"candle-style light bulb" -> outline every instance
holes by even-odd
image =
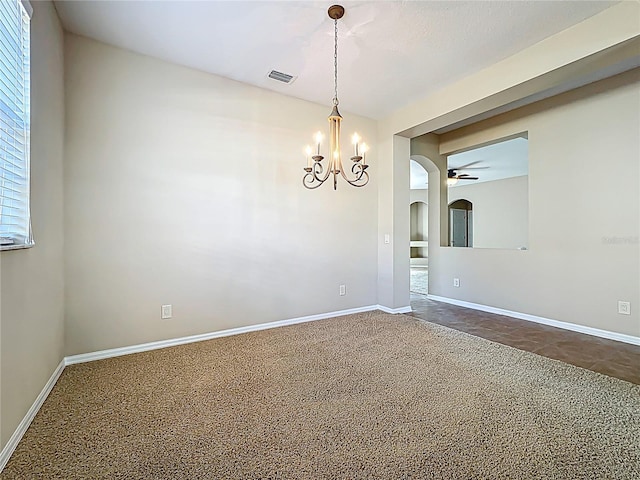
[[[317,154],[319,157],[320,153],[320,146],[323,139],[323,136],[321,132],[319,130],[315,135],[315,139],[317,146]]]
[[[366,162],[366,152],[368,151],[368,147],[366,143],[362,143],[361,147],[361,151],[363,156],[363,161],[362,159],[363,166]]]
[[[305,152],[307,160],[307,166],[310,167],[311,165],[311,156],[313,151],[311,146],[309,145],[307,145],[305,149]]]
[[[352,142],[355,146],[355,156],[358,156],[359,154],[359,143],[361,139],[359,135],[356,133],[354,133],[352,137]]]

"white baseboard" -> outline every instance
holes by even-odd
[[[3,470],[24,434],[27,430],[34,418],[54,386],[65,367],[64,361],[61,361],[28,411],[0,453],[0,473]]]
[[[378,309],[386,313],[393,314],[400,314],[413,312],[411,306],[408,306],[396,308],[392,309],[381,305],[377,305],[377,309]]]
[[[585,326],[546,318],[537,316],[474,303],[429,294],[428,298],[433,300],[477,310],[511,317],[577,332],[608,339],[640,346],[640,337],[633,336]]]
[[[361,307],[312,315],[248,326],[177,338],[99,351],[82,354],[73,355],[65,357],[64,361],[65,365],[70,365],[136,353],[163,348],[234,335],[301,323],[324,319],[380,309],[388,313],[400,313],[398,312],[393,312],[378,305],[371,305],[369,306]]]

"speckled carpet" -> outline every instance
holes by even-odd
[[[72,366],[65,370],[0,477],[6,479],[532,479],[640,479],[640,386],[488,341],[407,316],[371,312],[262,331]]]

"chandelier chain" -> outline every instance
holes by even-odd
[[[334,96],[333,103],[336,107],[339,103],[338,98],[338,65],[337,67],[338,59],[338,30],[337,19],[334,19]]]

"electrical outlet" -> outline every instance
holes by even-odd
[[[631,314],[630,309],[630,302],[624,301],[618,301],[618,313],[620,314],[629,315]]]
[[[453,286],[456,287],[460,287],[460,279],[458,278],[454,278],[453,281]]]
[[[168,319],[172,318],[172,305],[162,305],[161,308],[161,318],[164,319]]]
[[[385,234],[384,237],[384,243],[386,244],[390,244],[390,234]]]
[[[339,295],[341,296],[345,296],[346,294],[346,285],[340,285],[339,288]]]

